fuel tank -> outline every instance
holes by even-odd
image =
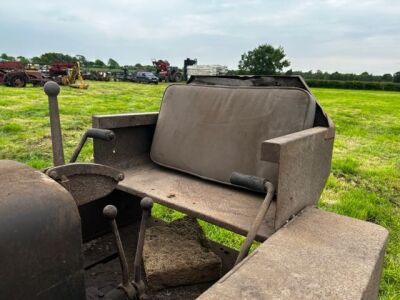
[[[85,299],[85,295],[81,248],[82,244],[80,218],[76,204],[71,195],[60,185],[43,173],[17,162],[5,160],[0,160],[0,299]]]

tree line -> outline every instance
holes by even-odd
[[[335,73],[322,72],[320,69],[315,72],[311,70],[306,72],[300,71],[294,71],[290,69],[283,74],[290,75],[301,75],[304,79],[319,80],[326,80],[349,81],[354,81],[377,82],[393,82],[400,83],[400,71],[393,74],[388,73],[381,75],[374,75],[367,72],[363,72],[359,74],[349,73],[345,73],[333,72]]]
[[[82,67],[88,68],[99,69],[119,69],[124,68],[138,70],[136,69],[145,70],[154,69],[153,65],[145,65],[137,64],[133,65],[121,66],[115,59],[111,58],[108,59],[107,63],[106,63],[99,59],[95,59],[94,61],[88,60],[85,56],[81,55],[77,55],[73,56],[67,54],[51,52],[43,54],[39,56],[35,56],[31,58],[27,58],[23,56],[11,56],[3,52],[0,56],[0,61],[19,61],[26,65],[28,64],[49,65],[55,63],[71,63],[79,61]]]
[[[335,72],[331,73],[319,70],[315,71],[294,71],[290,69],[285,72],[281,70],[290,66],[290,61],[287,60],[283,47],[274,47],[268,44],[262,44],[254,49],[242,54],[238,66],[238,70],[230,70],[228,74],[233,75],[242,75],[246,74],[259,75],[272,75],[276,74],[287,75],[301,75],[305,80],[342,81],[382,82],[389,82],[400,83],[400,71],[393,74],[374,75],[368,72],[364,72],[360,74]],[[140,64],[121,66],[115,59],[109,58],[106,63],[99,59],[92,61],[88,60],[85,56],[81,55],[72,56],[67,54],[50,52],[41,55],[28,58],[21,56],[14,57],[3,53],[0,56],[0,60],[7,61],[13,61],[18,60],[25,64],[30,64],[48,65],[54,63],[67,62],[67,63],[79,61],[82,66],[86,68],[107,69],[118,69],[125,68],[131,70],[155,71],[153,65],[142,65]]]
[[[290,66],[290,61],[287,60],[284,50],[281,46],[276,48],[268,44],[263,44],[243,54],[242,55],[238,65],[238,70],[233,70],[229,72],[232,74],[247,74],[260,75],[265,74],[296,75],[300,75],[307,80],[352,81],[375,82],[391,82],[400,83],[400,71],[393,74],[374,75],[367,72],[362,72],[361,74],[347,73],[342,73],[336,72],[330,73],[319,70],[315,72],[311,71],[294,71],[290,68],[287,72],[282,72],[283,68]]]

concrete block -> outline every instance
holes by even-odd
[[[201,228],[195,218],[185,217],[185,218],[166,224],[149,228],[146,232],[144,251],[144,266],[149,287],[156,290],[168,287],[200,283],[219,279],[221,275],[221,270],[222,264],[219,256],[212,252]]]

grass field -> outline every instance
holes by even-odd
[[[390,239],[385,260],[384,274],[381,285],[381,299],[400,299],[400,92],[363,91],[330,89],[313,89],[314,94],[337,125],[332,172],[320,203],[322,209],[331,211],[380,224],[390,230]],[[20,161],[39,169],[51,165],[51,149],[46,98],[41,88],[28,87],[24,89],[16,89],[0,86],[0,159],[11,159]],[[90,127],[91,115],[130,112],[157,111],[165,85],[141,85],[130,83],[112,83],[90,82],[90,90],[78,90],[66,87],[62,89],[59,99],[66,154],[69,158],[83,131]],[[238,249],[242,238],[205,223],[202,224],[208,236]],[[155,213],[166,219],[177,218],[179,214],[168,209],[157,207]],[[90,143],[82,153],[81,160],[92,160]]]

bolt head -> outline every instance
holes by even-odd
[[[118,181],[121,181],[125,178],[123,173],[120,173],[118,176]]]
[[[58,174],[55,170],[51,170],[51,171],[47,173],[49,177],[50,177],[55,180],[58,179]]]
[[[111,141],[115,139],[115,133],[111,131],[112,132],[109,132],[107,136],[109,141]]]
[[[140,204],[142,209],[145,210],[151,210],[151,209],[153,205],[153,200],[149,197],[145,197],[141,200]]]
[[[108,205],[104,207],[103,212],[104,217],[108,218],[108,219],[112,220],[116,218],[118,212],[117,208],[113,205]]]
[[[55,82],[53,81],[49,81],[45,83],[44,88],[45,93],[49,96],[56,96],[58,95],[60,91],[60,86]]]

